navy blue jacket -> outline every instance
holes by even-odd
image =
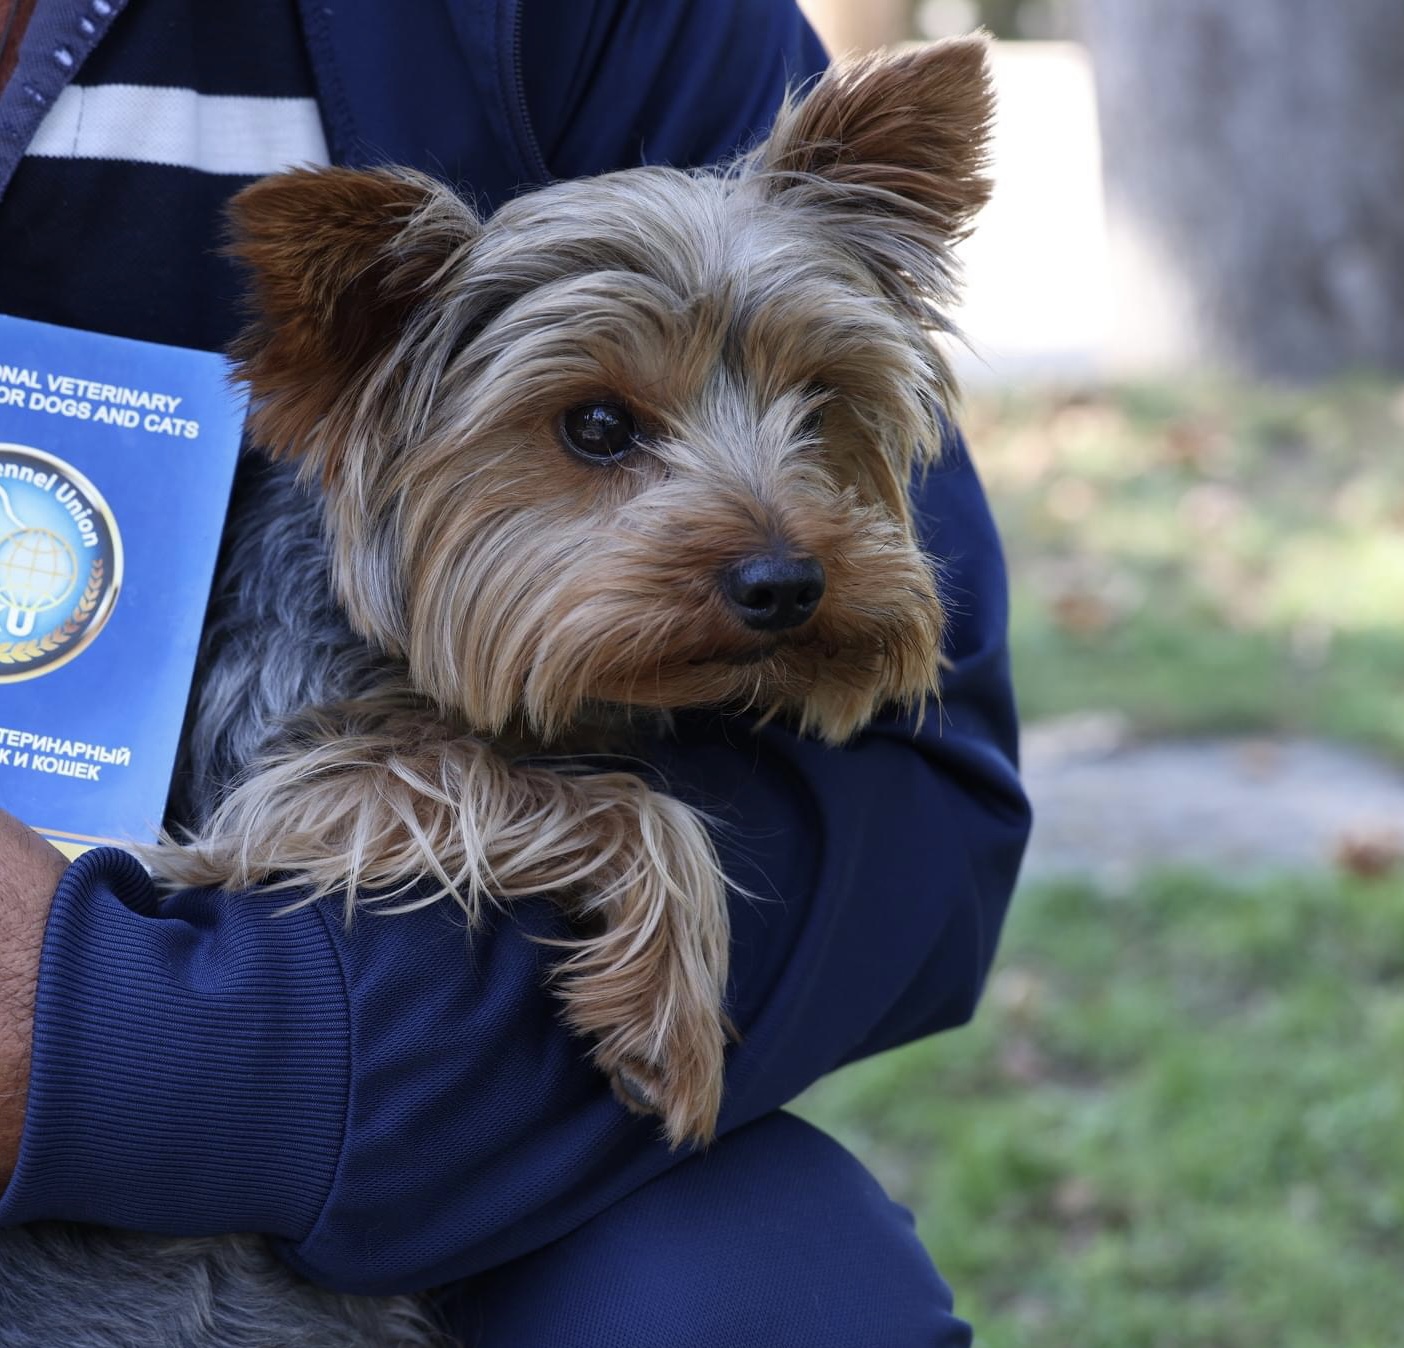
[[[187,1235],[252,1229],[272,1235],[294,1267],[334,1287],[384,1292],[433,1286],[488,1268],[556,1238],[675,1162],[650,1122],[625,1115],[562,1027],[539,978],[550,953],[529,938],[559,930],[553,909],[531,902],[469,939],[450,906],[343,926],[334,907],[276,916],[268,898],[194,891],[158,907],[143,870],[123,853],[103,850],[72,865],[57,894],[42,956],[29,1108],[19,1166],[0,1203],[0,1224],[56,1217]],[[954,617],[944,703],[920,724],[887,717],[841,751],[716,715],[687,716],[656,757],[671,785],[724,819],[719,841],[729,876],[759,898],[735,901],[732,1009],[744,1037],[729,1057],[724,1131],[775,1109],[837,1065],[963,1021],[972,1013],[990,962],[1030,821],[1015,769],[1015,719],[1007,659],[1005,579],[995,531],[964,447],[954,433],[918,500],[926,541],[945,564],[945,591]],[[302,8],[333,157],[343,163],[390,159],[440,172],[490,204],[540,180],[650,161],[697,163],[724,156],[763,130],[786,85],[817,70],[823,55],[789,0],[482,0],[452,4],[340,0]]]

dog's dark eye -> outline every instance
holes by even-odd
[[[621,405],[601,402],[581,405],[566,411],[561,420],[561,432],[567,446],[576,453],[592,460],[618,459],[635,447],[639,439],[638,428],[631,413]]]

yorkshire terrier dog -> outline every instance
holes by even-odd
[[[749,710],[840,745],[886,704],[917,705],[936,691],[944,617],[932,570],[913,533],[908,482],[939,446],[953,383],[932,334],[947,332],[956,271],[951,249],[986,198],[985,147],[992,108],[983,41],[965,39],[836,67],[780,113],[768,141],[723,170],[638,169],[550,186],[510,201],[486,221],[440,183],[408,170],[304,170],[260,180],[231,203],[232,249],[250,275],[253,317],[232,354],[251,396],[251,436],[320,503],[332,591],[355,636],[319,644],[248,611],[246,575],[293,545],[262,502],[257,535],[228,553],[247,616],[214,621],[192,740],[193,835],[145,853],[163,881],[238,890],[262,885],[389,911],[453,898],[472,919],[520,895],[551,895],[569,922],[552,978],[567,1020],[628,1106],[658,1115],[673,1145],[710,1140],[721,1101],[728,946],[726,887],[703,816],[618,760],[676,708]],[[303,651],[280,676],[272,641]],[[211,809],[201,805],[236,765],[239,776]]]
[[[313,897],[406,907],[454,897],[476,921],[485,905],[531,894],[555,897],[574,929],[554,976],[565,1013],[625,1102],[660,1114],[672,1143],[709,1141],[720,1105],[728,941],[726,890],[704,818],[636,773],[576,766],[580,755],[627,748],[630,727],[677,708],[750,708],[841,744],[885,703],[916,703],[935,689],[943,611],[908,515],[908,479],[940,439],[938,420],[950,382],[930,337],[950,285],[949,242],[985,197],[979,157],[987,114],[982,44],[966,42],[836,70],[783,117],[762,149],[721,175],[656,168],[555,185],[511,202],[485,222],[440,183],[408,171],[301,170],[261,180],[232,202],[233,250],[251,274],[255,318],[233,350],[257,443],[294,462],[323,497],[336,593],[355,631],[394,662],[376,687],[293,715],[191,841],[148,854],[168,882],[238,889],[275,882]]]

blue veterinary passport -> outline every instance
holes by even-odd
[[[244,404],[227,383],[227,365],[221,356],[51,326],[0,315],[0,804],[71,855],[103,842],[150,839],[164,812],[240,441]]]

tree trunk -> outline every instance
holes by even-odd
[[[1404,4],[1399,0],[1082,0],[1082,16],[1097,83],[1113,276],[1118,305],[1118,355],[1134,365],[1218,365],[1272,378],[1311,379],[1355,366],[1404,371]]]

